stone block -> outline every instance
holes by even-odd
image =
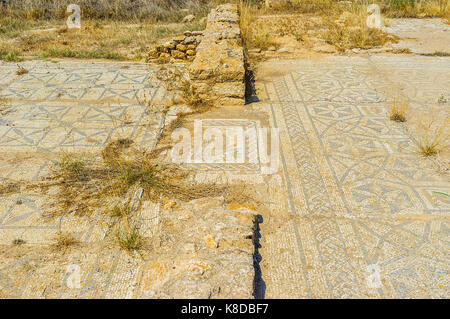
[[[177,50],[172,50],[171,53],[172,57],[176,58],[177,59],[184,59],[186,55],[184,52]]]

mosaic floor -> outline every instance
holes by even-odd
[[[263,295],[267,298],[449,298],[450,182],[435,169],[434,162],[421,158],[414,141],[403,125],[389,121],[387,114],[390,89],[398,87],[410,100],[411,108],[424,109],[440,100],[450,101],[448,70],[450,66],[449,58],[402,56],[363,57],[332,57],[319,61],[278,61],[271,65],[272,70],[290,70],[257,85],[260,103],[250,104],[248,111],[269,115],[270,126],[280,128],[280,174],[262,175],[259,164],[246,166],[201,164],[194,167],[205,180],[219,171],[232,175],[234,171],[248,171],[236,177],[267,187],[262,191],[269,205],[261,226],[261,269],[264,282]],[[0,182],[38,180],[47,175],[57,155],[66,152],[99,152],[111,139],[127,137],[148,148],[152,148],[165,119],[156,106],[165,99],[166,93],[149,65],[119,63],[39,62],[33,61],[22,64],[30,72],[18,76],[16,64],[0,64],[1,96],[9,100],[0,110]],[[139,259],[124,253],[120,249],[88,246],[103,241],[108,221],[95,215],[88,218],[68,216],[49,220],[42,215],[44,206],[52,203],[50,198],[29,190],[0,195],[0,297],[55,298],[113,298],[136,297]],[[82,244],[78,249],[63,255],[43,250],[60,230],[70,230]],[[73,265],[80,265],[82,287],[68,289],[66,284],[73,271]],[[205,121],[205,125],[216,126],[238,125],[226,115]],[[144,223],[150,228],[157,208],[153,206],[143,212]],[[245,113],[238,121],[241,126],[260,126]],[[20,238],[27,243],[20,252],[11,248],[13,241]]]
[[[433,165],[418,154],[415,144],[402,125],[389,120],[386,89],[397,84],[410,98],[411,105],[425,107],[429,103],[435,103],[441,94],[449,98],[450,79],[448,75],[450,61],[444,58],[390,57],[377,56],[364,58],[333,57],[319,62],[307,61],[276,61],[269,67],[281,70],[288,69],[285,75],[266,82],[260,87],[261,108],[270,113],[272,125],[280,129],[283,182],[272,187],[272,202],[285,202],[280,207],[274,204],[272,214],[265,216],[261,232],[262,276],[266,285],[266,298],[449,298],[450,242],[450,182],[436,171]]]
[[[61,154],[80,153],[98,153],[114,138],[129,138],[146,149],[152,149],[164,123],[164,117],[157,107],[160,101],[164,101],[165,91],[150,65],[128,63],[48,62],[29,61],[20,64],[30,72],[17,76],[18,65],[9,63],[0,63],[0,95],[4,101],[0,110],[0,183],[10,183],[40,180],[48,174],[52,163],[57,161]],[[72,233],[83,245],[104,239],[107,221],[97,216],[83,217],[66,216],[54,219],[43,217],[44,206],[51,204],[51,197],[29,190],[22,190],[12,194],[0,195],[0,241],[2,260],[0,268],[0,296],[15,297],[128,297],[132,295],[132,281],[136,279],[137,266],[130,274],[128,266],[136,261],[119,250],[94,251],[81,247],[79,252],[68,256],[63,263],[68,265],[72,263],[82,265],[81,280],[87,284],[79,289],[67,290],[64,283],[67,278],[67,272],[55,263],[48,262],[49,256],[43,256],[38,249],[54,242],[55,235],[60,231]],[[22,256],[13,256],[8,247],[18,238],[35,247]],[[55,276],[54,280],[48,280],[48,274]]]

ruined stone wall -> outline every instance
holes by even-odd
[[[202,40],[198,46],[196,55],[192,63],[189,68],[190,77],[193,89],[202,101],[213,101],[217,105],[244,104],[245,88],[244,76],[245,78],[244,54],[239,23],[240,20],[237,5],[231,4],[227,4],[219,6],[211,11],[207,19],[207,26],[203,33]]]

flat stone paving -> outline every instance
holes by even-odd
[[[276,178],[272,179],[271,193],[272,211],[264,216],[264,221],[261,225],[261,264],[266,298],[448,298],[450,281],[450,198],[450,180],[437,172],[432,162],[421,157],[413,140],[403,125],[388,120],[389,88],[399,87],[410,99],[411,107],[424,110],[442,95],[448,100],[450,84],[450,60],[446,58],[428,58],[413,56],[367,56],[363,57],[329,57],[320,61],[274,61],[265,66],[269,70],[287,70],[285,74],[257,84],[262,102],[256,107],[269,113],[272,125],[280,129],[282,182],[277,185]]]
[[[156,70],[147,64],[90,62],[52,62],[30,61],[20,64],[30,72],[20,75],[15,74],[18,69],[16,64],[0,63],[0,96],[9,101],[2,104],[0,116],[0,183],[38,181],[48,175],[52,164],[56,162],[61,154],[89,152],[97,154],[114,138],[130,138],[138,145],[146,149],[153,149],[165,120],[158,105],[165,101],[166,91],[155,75]],[[83,298],[106,297],[131,297],[136,284],[138,268],[138,261],[117,248],[106,249],[85,247],[84,244],[100,242],[106,235],[108,220],[95,215],[88,217],[65,216],[57,218],[47,218],[42,215],[46,206],[51,205],[51,197],[36,191],[22,190],[13,194],[0,195],[0,245],[1,249],[0,276],[0,297],[23,297],[27,298],[56,297],[76,297]],[[55,236],[59,231],[68,232],[82,243],[77,252],[69,252],[64,258],[51,258],[51,252],[42,253],[40,249],[55,242]],[[68,272],[63,266],[76,264],[81,266],[81,281],[86,284],[78,289],[68,289],[65,284]],[[11,250],[12,242],[17,239],[25,240],[24,254],[19,256]]]

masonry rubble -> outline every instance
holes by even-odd
[[[172,58],[180,60],[184,60],[193,61],[196,51],[198,44],[200,43],[203,31],[185,31],[184,35],[175,37],[169,41],[158,45],[153,49],[149,53],[149,59],[157,59],[163,62],[168,62]]]

